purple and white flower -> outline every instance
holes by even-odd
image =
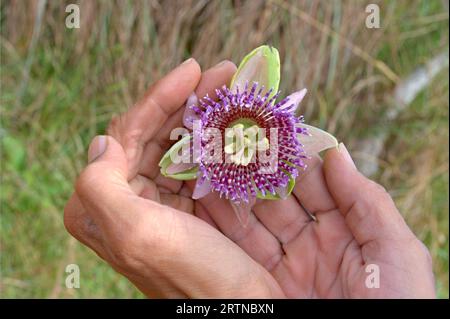
[[[183,120],[185,127],[192,130],[165,154],[160,163],[162,174],[177,179],[198,179],[192,196],[196,200],[211,192],[215,192],[230,201],[241,221],[243,213],[247,214],[256,198],[267,199],[282,199],[287,197],[293,189],[298,172],[306,167],[304,159],[325,149],[337,146],[337,141],[333,136],[319,129],[305,124],[302,116],[297,116],[297,108],[308,90],[303,89],[277,101],[280,94],[277,90],[280,76],[280,67],[278,51],[274,48],[262,45],[246,56],[240,65],[229,87],[225,86],[216,90],[217,99],[213,100],[208,96],[198,99],[194,94],[188,99]],[[186,156],[183,162],[175,163],[173,154],[178,154],[181,148]]]

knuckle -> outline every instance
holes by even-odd
[[[387,226],[387,222],[385,218],[383,218],[383,214],[379,212],[378,207],[374,205],[368,198],[363,200],[355,203],[351,213],[352,213],[353,223],[355,225],[359,225],[359,227],[363,227],[373,229],[377,229],[382,230]]]
[[[144,146],[144,142],[142,139],[143,134],[143,130],[139,128],[134,128],[136,129],[131,129],[124,133],[122,137],[122,142],[123,140],[124,145],[128,145],[129,147],[138,148],[143,148]]]
[[[123,145],[128,145],[133,146],[140,145],[143,133],[143,129],[139,128],[132,128],[131,125],[128,125],[127,117],[127,113],[117,115],[113,116],[110,122],[106,131],[108,135],[112,136],[114,138]]]
[[[114,136],[120,129],[122,121],[123,116],[119,114],[120,115],[115,115],[112,117],[107,129],[107,134],[110,135]]]
[[[93,164],[88,165],[81,173],[77,179],[75,185],[75,189],[78,194],[83,195],[81,194],[86,194],[92,189],[92,185],[99,180],[100,176],[100,171],[99,171],[96,163],[91,163]]]
[[[369,181],[369,190],[373,193],[380,198],[385,199],[389,198],[390,200],[391,196],[390,195],[384,186],[373,181]]]
[[[363,193],[360,197],[364,203],[364,205],[368,211],[374,213],[374,216],[379,218],[384,217],[384,219],[389,218],[391,222],[399,222],[399,216],[398,211],[394,202],[391,196],[385,187],[373,181],[369,180],[367,186],[360,191]]]

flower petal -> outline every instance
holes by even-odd
[[[207,195],[211,190],[210,180],[209,179],[205,179],[203,180],[199,178],[196,183],[192,196],[193,199],[199,199]]]
[[[238,87],[242,91],[247,83],[257,82],[260,87],[264,86],[265,90],[261,93],[263,94],[272,88],[273,90],[272,95],[277,94],[280,78],[280,60],[278,50],[275,48],[267,45],[263,45],[255,49],[246,56],[244,58],[240,64],[237,71],[233,77],[230,86],[232,91],[235,92]]]
[[[295,92],[291,94],[287,97],[288,101],[279,108],[280,110],[287,109],[294,115],[300,103],[303,99],[307,93],[307,89],[302,89],[302,90]]]
[[[194,163],[180,163],[176,164],[174,163],[170,163],[166,168],[166,174],[171,175],[177,174],[191,169],[198,165]]]
[[[198,104],[198,98],[195,93],[192,93],[189,97],[186,103],[185,109],[183,117],[183,122],[184,126],[190,129],[194,128],[193,127],[193,122],[194,120],[198,120],[200,117],[195,112],[192,108],[192,106],[194,106]]]
[[[177,163],[173,163],[171,154],[177,154],[184,147],[186,147],[186,143],[190,143],[192,136],[190,135],[186,135],[180,140],[176,143],[166,152],[159,163],[161,174],[164,176],[179,180],[189,180],[197,178],[198,166],[196,163],[183,163],[185,162]]]
[[[327,132],[315,127],[301,123],[297,127],[306,128],[308,135],[299,133],[297,135],[298,140],[303,146],[304,151],[308,155],[320,153],[322,151],[334,147],[338,147],[338,141],[334,136]]]
[[[284,186],[286,187],[277,187],[275,188],[276,192],[281,199],[286,199],[288,195],[288,186]]]
[[[251,210],[256,201],[256,198],[252,197],[254,198],[250,198],[248,203],[244,202],[236,203],[232,201],[230,201],[230,203],[236,215],[239,222],[244,228],[247,227],[250,219]]]

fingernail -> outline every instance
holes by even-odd
[[[345,145],[343,143],[339,143],[338,151],[339,149],[339,151],[342,155],[345,160],[355,169],[357,169],[355,164]]]
[[[89,147],[88,154],[88,162],[91,163],[105,152],[107,145],[107,137],[103,135],[99,135],[94,138],[91,143]]]
[[[224,60],[216,64],[213,68],[219,68],[226,64],[228,61],[229,60]]]
[[[192,58],[189,58],[180,64],[183,65],[188,64],[194,61],[194,58],[190,57]]]

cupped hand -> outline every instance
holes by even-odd
[[[89,163],[77,180],[74,193],[66,205],[64,219],[68,231],[136,285],[142,292],[151,297],[167,297],[310,298],[434,297],[434,285],[429,252],[409,229],[385,190],[359,173],[344,146],[328,151],[323,161],[315,156],[308,161],[308,169],[299,176],[293,192],[286,200],[256,202],[248,226],[242,227],[229,203],[212,193],[195,202],[190,198],[194,186],[193,182],[180,182],[163,177],[159,172],[158,161],[173,142],[169,138],[172,129],[182,126],[183,104],[194,90],[199,97],[209,94],[214,99],[214,89],[228,83],[236,70],[236,66],[227,60],[202,73],[196,60],[189,59],[151,87],[142,99],[127,112],[113,119],[108,129],[108,136],[96,136],[89,148]]]

